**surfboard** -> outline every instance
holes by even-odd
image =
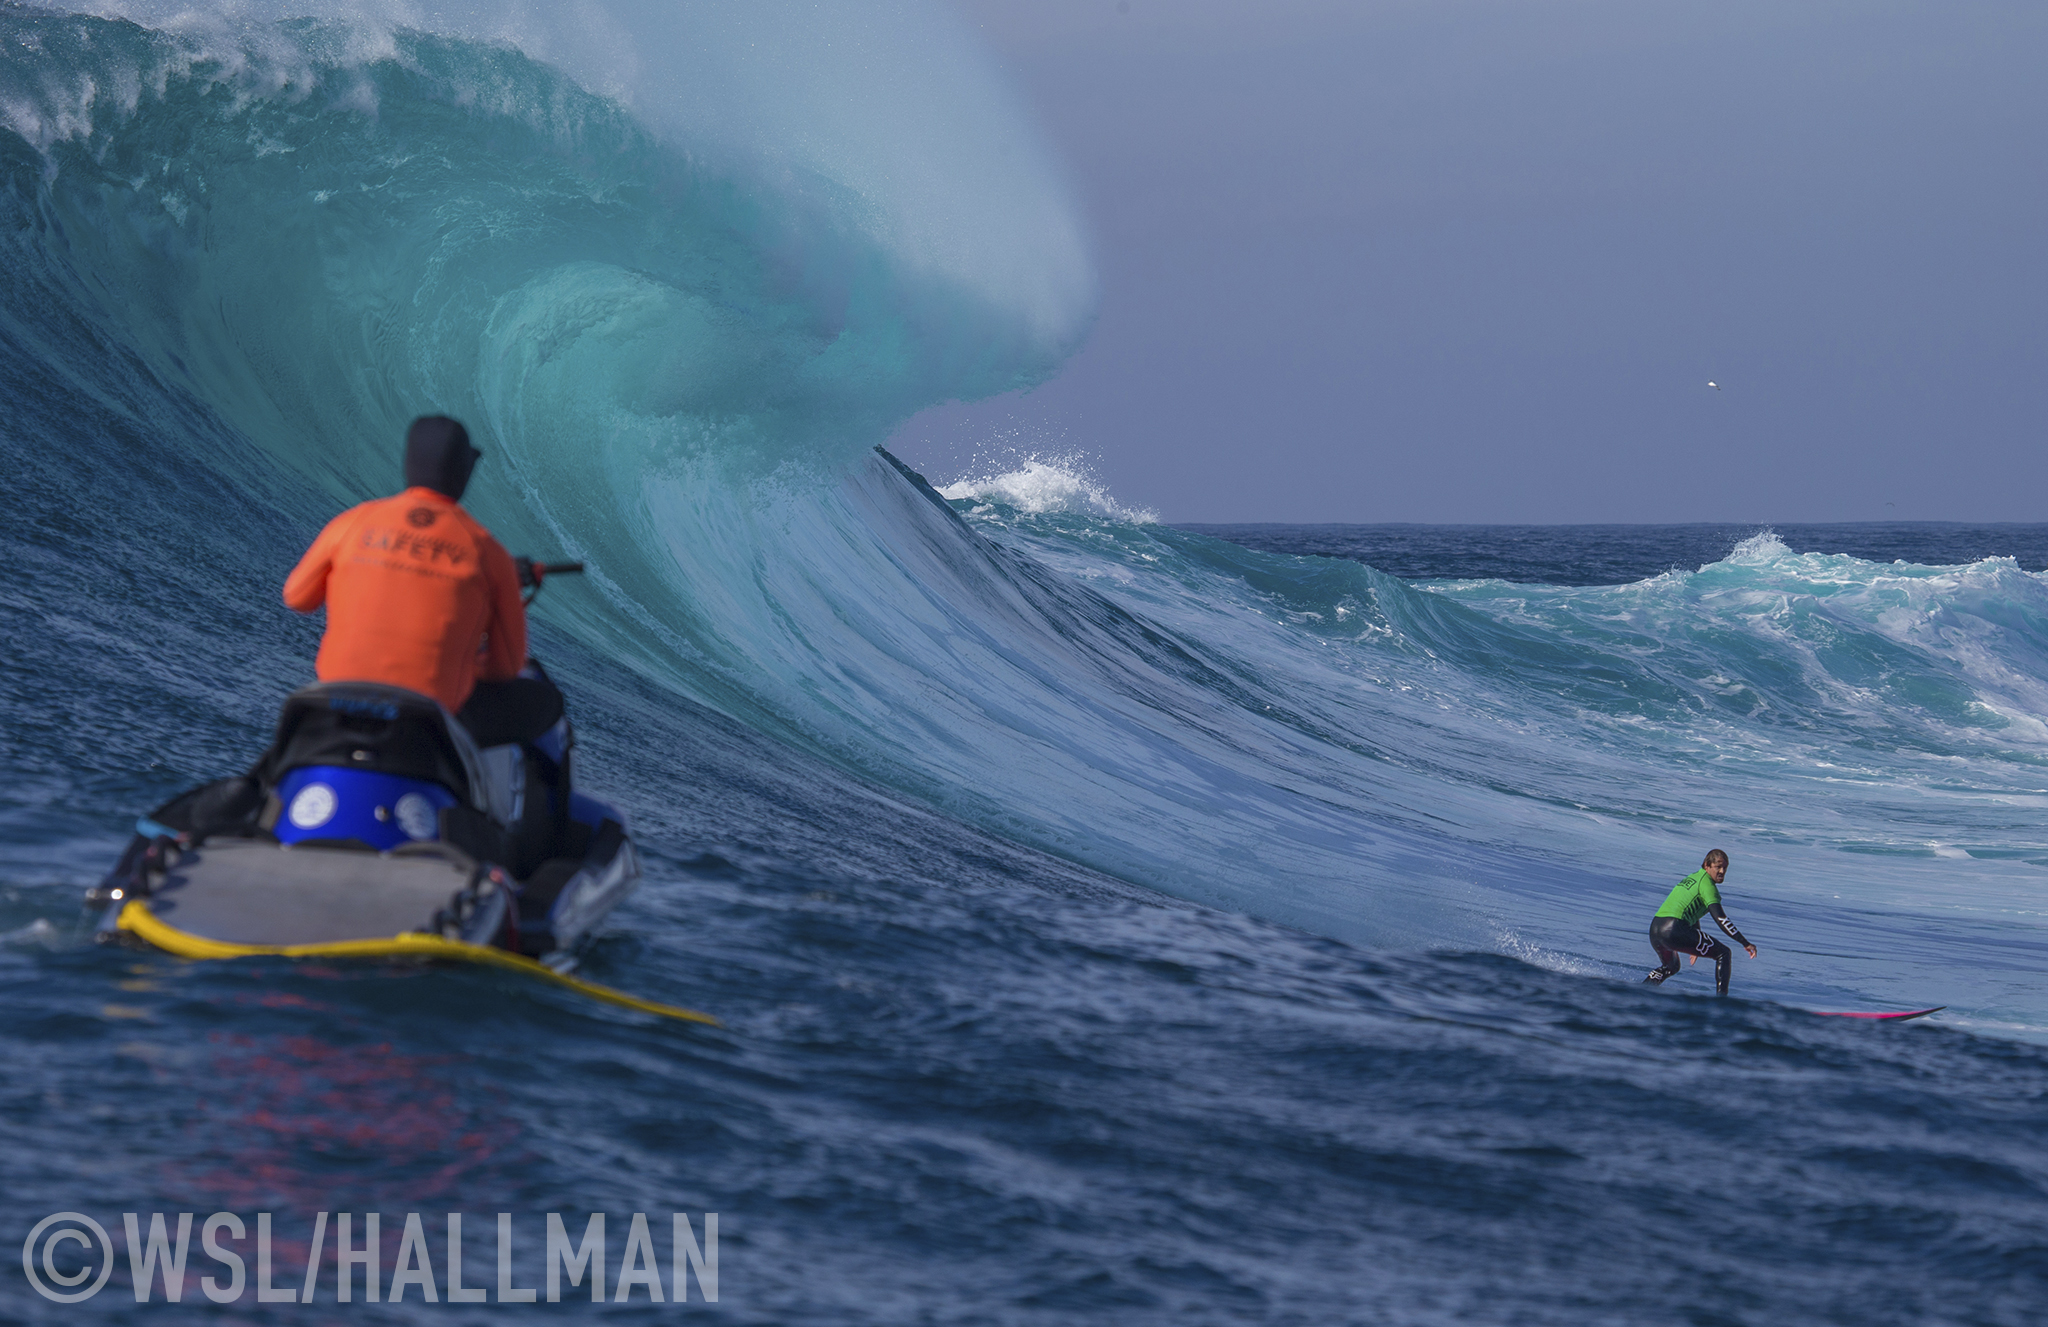
[[[1895,1012],[1836,1011],[1810,1011],[1819,1016],[1841,1017],[1881,1021],[1902,1021],[1920,1018],[1942,1010],[1946,1006],[1937,1006],[1918,1010]]]

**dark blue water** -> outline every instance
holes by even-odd
[[[8,11],[0,323],[0,1283],[0,1321],[161,1321],[181,1311],[134,1301],[124,1252],[105,1291],[74,1307],[35,1294],[12,1251],[45,1214],[271,1213],[290,1285],[317,1212],[382,1213],[387,1281],[407,1214],[421,1215],[440,1287],[444,1214],[466,1215],[468,1284],[494,1286],[494,1216],[518,1221],[515,1285],[541,1284],[544,1215],[609,1213],[614,1278],[631,1213],[649,1213],[667,1272],[667,1213],[720,1214],[719,1304],[536,1304],[523,1315],[758,1323],[2033,1324],[2048,1296],[2048,954],[2041,923],[2044,605],[2040,527],[1592,528],[1355,527],[1201,534],[961,500],[945,508],[867,450],[910,394],[1004,383],[1044,366],[997,310],[903,277],[806,209],[653,148],[499,45],[427,44],[343,55],[317,30],[267,34],[312,60],[311,88],[181,65],[138,29]],[[372,964],[198,963],[88,944],[77,907],[143,809],[256,757],[281,697],[308,678],[318,629],[277,602],[283,574],[329,515],[389,484],[394,439],[430,387],[491,438],[474,504],[524,552],[587,557],[592,576],[548,588],[534,647],[571,696],[584,782],[627,809],[649,873],[584,961],[591,979],[718,1015],[721,1030],[663,1022],[499,973]],[[1647,915],[1710,841],[1731,846],[1733,910],[1762,948],[1719,1002],[1702,970],[1645,990]],[[334,1304],[331,1266],[312,1306],[242,1299],[238,1318],[279,1323],[496,1321],[498,1304]],[[67,137],[58,94],[134,59],[167,89]],[[1930,1002],[1953,1011],[1901,1027],[1816,1018],[1810,1008]],[[743,348],[712,370],[669,363],[678,332]],[[437,297],[400,300],[380,281],[402,267]]]

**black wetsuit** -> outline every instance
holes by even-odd
[[[1662,965],[1645,976],[1645,983],[1661,983],[1681,970],[1682,956],[1689,953],[1715,961],[1717,994],[1727,995],[1732,969],[1732,950],[1706,934],[1699,924],[1703,914],[1711,914],[1719,927],[1739,944],[1749,947],[1749,942],[1725,915],[1712,879],[1704,869],[1690,876],[1673,890],[1650,925],[1650,941]]]
[[[1715,963],[1717,994],[1728,994],[1732,967],[1732,952],[1728,946],[1713,938],[1699,928],[1674,917],[1657,917],[1651,923],[1650,940],[1663,964],[1645,977],[1646,983],[1660,983],[1680,971],[1685,954],[1695,954],[1702,958],[1711,958]],[[1714,910],[1715,921],[1740,945],[1748,942],[1717,906]]]

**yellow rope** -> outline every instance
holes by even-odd
[[[252,956],[375,958],[388,957],[438,957],[495,966],[550,980],[603,1002],[678,1020],[721,1026],[717,1018],[684,1008],[646,1000],[560,973],[530,958],[503,950],[412,931],[386,938],[277,946],[251,945],[219,941],[186,933],[163,922],[140,900],[130,900],[123,908],[116,925],[153,945],[178,956],[196,959],[221,959]]]

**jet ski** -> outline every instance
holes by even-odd
[[[574,734],[566,714],[536,740],[481,747],[458,719],[430,696],[375,683],[333,682],[304,687],[284,701],[271,746],[249,773],[193,788],[143,817],[119,862],[86,898],[102,941],[145,944],[195,958],[246,954],[445,954],[477,960],[481,950],[516,964],[566,972],[580,946],[639,882],[641,868],[621,811],[570,786]],[[582,570],[580,564],[539,565],[520,559],[522,578],[535,591],[545,575]],[[545,678],[537,663],[525,675]]]

